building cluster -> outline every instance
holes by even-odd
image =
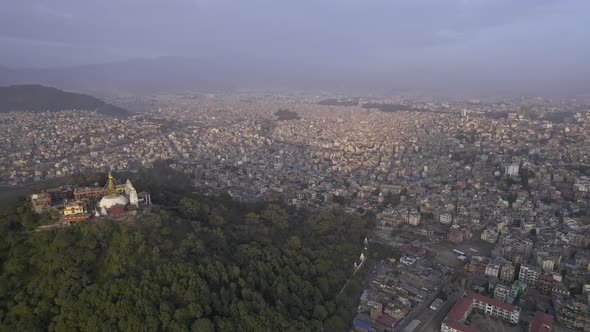
[[[166,141],[165,135],[166,131],[161,123],[138,116],[125,119],[109,117],[94,112],[68,110],[56,112],[26,113],[22,112],[0,113],[0,186],[15,186],[33,182],[57,178],[80,172],[84,173],[96,171],[125,170],[149,164],[160,157],[172,156],[172,150],[166,151],[159,141]]]
[[[123,184],[116,184],[115,178],[109,173],[107,182],[104,187],[95,186],[93,187],[76,187],[74,188],[67,186],[56,188],[47,189],[41,192],[31,194],[29,198],[31,206],[33,211],[39,214],[44,213],[58,212],[60,216],[58,224],[69,224],[88,220],[94,218],[107,218],[120,221],[125,220],[134,216],[143,209],[149,208],[152,204],[150,194],[146,192],[142,192],[138,193],[129,179]]]
[[[404,248],[404,252],[409,254],[403,256],[398,260],[392,258],[386,263],[379,266],[374,272],[366,290],[362,294],[357,316],[354,322],[354,329],[359,330],[387,330],[401,328],[410,322],[415,316],[428,309],[434,301],[443,301],[437,298],[443,287],[449,280],[454,270],[447,266],[436,264],[424,258],[427,250],[409,245]]]

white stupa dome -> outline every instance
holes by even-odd
[[[105,196],[100,200],[99,207],[102,209],[109,209],[115,206],[120,205],[126,206],[128,204],[128,200],[125,196],[118,194],[110,194]]]

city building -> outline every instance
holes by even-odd
[[[70,203],[65,204],[64,208],[63,213],[64,216],[68,216],[80,214],[83,214],[87,212],[83,202],[79,201],[75,201]]]
[[[514,281],[510,289],[510,293],[507,302],[511,304],[515,302],[518,297],[522,294],[523,294],[527,287],[527,285],[523,282],[519,280],[515,280],[517,281]]]
[[[529,257],[531,256],[533,247],[533,241],[528,238],[524,238],[519,236],[504,235],[500,237],[500,238],[496,247],[494,251],[496,255],[510,260],[515,264],[522,263]]]
[[[508,298],[510,294],[511,288],[505,285],[499,284],[494,288],[494,299],[495,299],[502,302],[507,302]]]
[[[473,310],[477,310],[487,315],[504,320],[510,323],[514,324],[518,323],[520,315],[520,308],[513,305],[501,302],[497,300],[479,295],[475,293],[471,293],[464,297],[459,299],[441,324],[441,332],[468,332],[477,331],[464,323]]]
[[[528,332],[551,332],[553,324],[553,316],[547,314],[539,311],[537,311],[533,319],[530,323]]]
[[[536,287],[542,294],[549,295],[552,293],[552,290],[556,283],[556,281],[553,276],[552,274],[546,273],[541,273],[537,282]]]
[[[453,218],[452,214],[448,213],[442,213],[441,215],[440,213],[439,219],[440,223],[447,225],[451,224],[453,220]]]
[[[503,281],[508,282],[510,283],[514,281],[515,277],[515,266],[510,263],[505,263],[501,268],[499,279]]]
[[[505,167],[505,174],[510,177],[515,176],[517,176],[519,173],[519,165],[517,164],[511,164],[506,166]]]
[[[473,302],[474,308],[478,309],[491,316],[494,317],[500,318],[514,324],[518,323],[520,315],[520,308],[516,306],[500,302],[491,298],[485,297],[475,293],[471,293],[471,297],[473,298]]]
[[[505,261],[497,258],[487,264],[486,266],[485,275],[491,277],[497,278],[499,276],[501,269],[502,265]]]
[[[535,287],[539,278],[541,274],[541,269],[535,266],[527,265],[521,265],[519,273],[519,279],[520,281],[525,283],[526,285],[531,287]]]
[[[481,234],[481,239],[487,242],[494,244],[498,241],[499,235],[498,231],[496,229],[492,228],[487,228],[489,229],[485,229]]]
[[[460,243],[471,240],[472,236],[472,235],[471,231],[467,228],[462,228],[457,225],[453,225],[447,234],[447,239],[449,242],[456,243]]]
[[[555,305],[557,321],[569,328],[573,329],[586,331],[590,330],[590,308],[588,304],[588,298],[571,298],[558,295],[554,297],[553,303]]]
[[[408,224],[412,225],[413,226],[417,226],[420,224],[421,216],[419,212],[415,210],[413,210],[408,213],[407,221],[408,219]]]

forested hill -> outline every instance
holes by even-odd
[[[3,206],[0,210],[0,256],[2,267],[0,274],[0,330],[13,331],[63,330],[134,331],[347,331],[356,311],[353,304],[359,296],[363,271],[357,274],[343,293],[338,292],[351,276],[353,263],[362,250],[369,219],[349,215],[337,210],[313,214],[272,204],[242,205],[225,198],[204,198],[183,194],[181,189],[168,196],[173,174],[155,170],[167,181],[153,181],[153,169],[140,172],[137,186],[143,189],[162,190],[153,195],[169,206],[124,224],[102,221],[82,224],[47,232],[23,232],[40,223],[47,222],[47,216],[37,217],[25,206]]]
[[[0,112],[21,111],[37,112],[42,111],[81,110],[95,110],[102,114],[121,117],[130,115],[128,111],[119,107],[109,104],[89,95],[67,92],[54,88],[37,85],[15,85],[6,87],[0,87]]]

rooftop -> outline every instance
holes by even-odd
[[[538,311],[535,315],[534,319],[531,321],[530,326],[530,332],[550,332],[552,328],[553,320],[553,316],[546,314],[542,312]]]
[[[465,298],[460,298],[455,304],[450,311],[447,317],[450,319],[457,321],[463,320],[466,312],[468,311],[472,304],[472,300],[469,298],[463,297]]]
[[[455,321],[451,319],[447,319],[444,323],[448,326],[458,331],[465,332],[478,332],[480,331],[474,328],[463,324],[457,321]]]

